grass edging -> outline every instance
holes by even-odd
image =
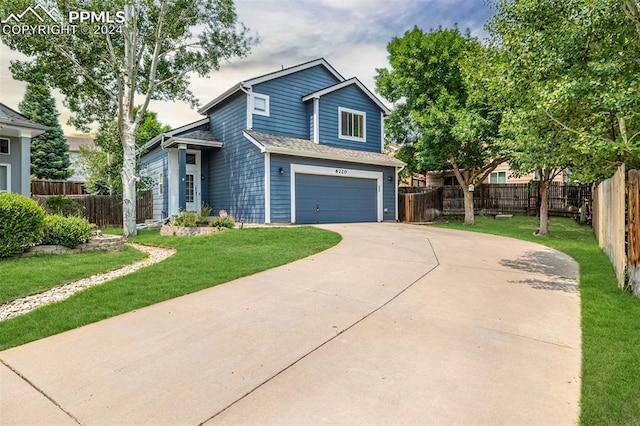
[[[460,222],[439,224],[434,226],[505,236],[541,244],[565,253],[577,261],[580,271],[582,348],[581,402],[580,425],[605,425],[640,424],[640,332],[640,301],[627,292],[619,290],[611,262],[599,246],[591,229],[567,218],[550,218],[550,236],[538,237],[532,234],[538,227],[537,218],[521,216],[515,216],[509,221],[499,221],[491,217],[476,217],[476,224],[468,227]]]
[[[125,247],[122,251],[101,251],[84,253],[40,255],[26,258],[13,258],[0,261],[0,304],[24,297],[29,296],[94,275],[108,272],[144,259],[147,255],[131,247]]]
[[[176,248],[176,254],[161,262],[97,286],[80,291],[64,301],[41,307],[27,314],[0,322],[0,350],[6,349],[95,322],[137,309],[223,283],[297,260],[330,248],[340,242],[341,236],[337,233],[310,227],[288,228],[257,228],[227,231],[212,235],[188,237],[163,237],[156,231],[143,231],[130,241],[138,243]]]

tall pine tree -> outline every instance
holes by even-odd
[[[28,83],[26,89],[24,99],[19,105],[20,112],[33,121],[48,126],[49,130],[32,140],[31,149],[31,174],[41,179],[47,179],[66,180],[72,173],[70,169],[70,162],[67,143],[58,120],[58,113],[55,105],[55,101],[48,87],[44,85]]]

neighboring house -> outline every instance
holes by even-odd
[[[486,184],[526,184],[538,180],[537,173],[532,173],[521,176],[515,176],[512,171],[508,162],[503,162],[482,182]],[[458,185],[458,182],[452,170],[444,172],[429,172],[408,177],[404,182],[404,186],[441,186]],[[564,174],[562,173],[555,177],[554,182],[564,183]]]
[[[0,102],[0,192],[14,192],[30,197],[30,177],[31,171],[30,164],[31,160],[30,151],[32,138],[44,133],[49,128],[31,120]]]
[[[222,209],[240,221],[262,223],[315,223],[397,220],[397,171],[405,164],[384,153],[384,118],[389,112],[383,103],[355,78],[345,79],[323,59],[319,59],[241,82],[198,110],[206,118],[159,135],[144,146],[147,152],[142,158],[143,172],[154,180],[154,218],[159,219],[178,214],[180,210],[199,210],[202,202],[208,204],[216,215]]]
[[[67,179],[70,181],[85,182],[86,178],[84,169],[80,163],[80,159],[79,154],[80,150],[80,146],[85,146],[93,149],[95,145],[91,136],[65,136],[68,145],[69,157],[73,173],[74,174]]]

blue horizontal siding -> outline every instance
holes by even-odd
[[[346,162],[271,154],[270,169],[271,223],[291,223],[291,190],[290,186],[291,172],[291,164],[305,165],[370,171],[383,173],[383,210],[388,209],[383,215],[383,220],[395,220],[397,204],[395,186],[395,169],[390,167],[370,165]],[[284,169],[284,174],[279,173],[280,166]],[[388,176],[392,176],[392,182],[388,181]]]
[[[167,218],[168,212],[168,152],[159,147],[144,155],[141,159],[141,175],[151,178],[153,185],[152,190],[153,192],[153,219],[156,220]],[[163,195],[159,194],[159,174],[163,173]]]
[[[319,143],[342,148],[374,152],[381,152],[381,110],[372,100],[355,85],[350,85],[334,92],[325,95],[320,98],[320,134]],[[339,107],[360,111],[366,113],[366,141],[364,142],[346,140],[339,138]]]
[[[318,65],[314,67],[259,84],[253,87],[254,92],[270,96],[270,116],[253,115],[253,129],[257,131],[286,135],[310,140],[309,111],[308,106],[302,102],[302,97],[326,87],[336,84],[338,80],[323,66]]]
[[[243,136],[243,131],[246,127],[246,118],[247,98],[244,93],[238,93],[214,109],[210,116],[212,132],[224,145],[222,149],[210,151],[207,158],[209,179],[208,184],[208,202],[215,214],[224,209],[238,221],[251,222],[264,222],[264,154]]]

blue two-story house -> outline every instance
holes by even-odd
[[[205,118],[162,134],[145,144],[146,154],[142,157],[143,173],[153,179],[154,219],[161,219],[177,214],[182,210],[199,210],[202,202],[211,206],[214,214],[223,209],[238,221],[262,223],[299,223],[370,222],[397,219],[397,173],[404,163],[384,153],[384,118],[389,112],[385,105],[356,78],[344,79],[324,58],[240,82],[198,110]]]

